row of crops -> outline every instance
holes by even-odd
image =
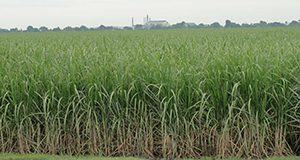
[[[0,152],[38,153],[84,155],[162,157],[168,158],[214,156],[263,157],[267,156],[297,154],[300,148],[300,28],[277,28],[275,29],[239,29],[144,31],[129,31],[58,33],[18,33],[0,34]]]

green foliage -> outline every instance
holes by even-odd
[[[33,154],[28,154],[24,155],[18,154],[0,154],[0,159],[3,160],[141,160],[141,158],[126,157],[108,158],[97,156],[59,156],[51,155]]]
[[[0,159],[3,160],[141,160],[145,158],[126,157],[113,157],[115,158],[110,157],[90,156],[61,156],[53,155],[33,154],[24,154],[26,155],[18,154],[0,154]],[[266,158],[266,160],[297,160],[300,158],[298,157],[273,157],[269,158]],[[217,160],[220,158],[207,157],[203,157],[198,160]],[[235,158],[231,157],[233,158],[224,158],[224,160],[239,160],[242,158]],[[198,159],[189,158],[185,158],[181,160],[196,160]]]
[[[26,33],[0,34],[0,152],[40,153],[79,155],[88,154],[108,156],[132,156],[173,158],[178,157],[192,157],[213,156],[226,157],[230,156],[255,158],[276,155],[288,155],[298,152],[300,136],[300,30],[296,28],[272,29],[180,30],[158,31],[61,33]]]

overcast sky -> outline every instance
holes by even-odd
[[[85,25],[91,27],[102,25],[125,26],[131,24],[131,17],[135,18],[136,23],[142,23],[144,15],[149,14],[152,19],[167,20],[171,23],[175,23],[181,21],[201,23],[211,23],[217,21],[223,24],[226,19],[241,23],[244,22],[257,22],[261,20],[268,21],[277,21],[282,22],[300,19],[300,0],[0,0],[0,28],[13,28],[11,27],[26,28],[29,24],[37,27],[41,26],[56,27],[76,26]]]

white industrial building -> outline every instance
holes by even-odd
[[[168,27],[171,25],[165,20],[151,20],[151,18],[149,18],[148,14],[147,16],[144,20],[144,27],[145,29],[158,28],[163,28]]]

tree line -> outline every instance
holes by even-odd
[[[199,23],[201,24],[182,22],[171,25],[169,27],[155,26],[149,28],[152,29],[166,29],[195,28],[242,28],[240,27],[249,28],[270,27],[299,27],[300,25],[300,20],[297,21],[295,20],[289,23],[287,22],[283,23],[279,22],[274,22],[268,23],[264,21],[261,21],[257,23],[243,23],[241,24],[233,22],[229,20],[226,20],[224,25],[219,24],[221,23],[215,22],[211,24],[207,24]],[[58,27],[54,28],[50,28],[43,26],[38,28],[32,27],[34,26],[29,26],[24,30],[16,28],[6,29],[1,29],[0,27],[0,32],[51,32],[68,31],[72,32],[73,31],[91,31],[112,30],[130,30],[134,29],[130,26],[121,27],[107,26],[101,25],[98,27],[90,28],[83,25],[79,27],[72,27],[70,26],[63,28]],[[141,30],[145,29],[143,25],[142,24],[138,24],[133,27],[137,30]]]

